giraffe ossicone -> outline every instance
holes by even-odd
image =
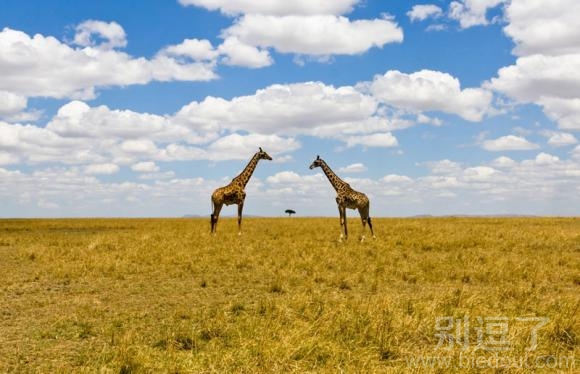
[[[339,178],[319,155],[318,155],[309,168],[312,169],[320,167],[337,193],[336,200],[338,206],[341,228],[341,234],[339,240],[348,239],[348,235],[346,215],[346,209],[358,209],[362,223],[361,243],[365,238],[365,231],[367,222],[373,238],[376,238],[373,231],[371,217],[369,216],[370,202],[367,196],[363,193],[352,189],[349,184]]]
[[[228,206],[234,204],[238,205],[238,235],[241,235],[241,229],[242,215],[245,198],[246,196],[245,187],[249,181],[260,159],[273,160],[260,146],[259,151],[254,155],[241,173],[233,179],[231,183],[225,186],[217,188],[212,194],[211,198],[213,211],[210,218],[211,228],[211,233],[215,235],[220,212],[224,204]]]

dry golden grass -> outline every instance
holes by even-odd
[[[244,221],[244,236],[238,237],[234,219],[221,220],[217,237],[209,236],[209,219],[0,220],[0,372],[99,372],[103,373],[164,372],[178,373],[223,372],[479,372],[476,367],[460,367],[462,357],[492,357],[498,353],[476,350],[476,330],[470,330],[470,346],[463,351],[457,343],[449,350],[435,348],[439,341],[435,324],[438,317],[468,318],[474,328],[478,317],[508,317],[510,350],[500,354],[512,357],[549,357],[551,361],[572,356],[575,360],[559,366],[562,372],[578,372],[580,352],[580,219],[529,218],[374,219],[377,241],[356,242],[360,221],[350,220],[351,241],[338,244],[338,218],[287,218],[251,218]],[[549,322],[538,331],[538,349],[528,353],[531,323],[517,322],[517,317],[549,317]],[[452,359],[449,368],[413,366],[409,360],[438,356]],[[537,367],[511,368],[505,372],[537,372]],[[488,365],[489,372],[502,370]]]

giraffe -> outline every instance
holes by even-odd
[[[241,235],[241,230],[242,212],[246,193],[244,189],[253,173],[260,159],[273,160],[266,152],[259,148],[259,151],[255,154],[241,173],[233,179],[231,183],[225,186],[216,189],[211,196],[213,211],[211,215],[211,233],[215,234],[216,232],[219,215],[223,205],[238,204],[238,235]]]
[[[361,243],[365,238],[365,230],[367,221],[374,240],[376,237],[373,231],[371,219],[369,215],[370,202],[366,195],[351,188],[349,184],[340,179],[330,168],[324,160],[318,156],[310,166],[310,170],[320,166],[331,184],[337,193],[336,201],[338,206],[341,228],[341,233],[339,241],[346,240],[348,236],[346,214],[346,208],[353,209],[358,209],[362,223],[362,231],[360,239]]]

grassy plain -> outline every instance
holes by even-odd
[[[244,234],[238,238],[235,220],[222,219],[216,238],[209,235],[209,219],[136,219],[0,220],[0,372],[198,373],[229,372],[481,372],[554,372],[543,367],[556,365],[563,373],[580,371],[580,218],[485,218],[373,219],[378,240],[338,242],[338,218],[286,218],[251,218],[244,220]],[[531,330],[538,322],[537,317],[550,318],[537,332],[537,347],[531,352],[525,350],[533,345]],[[349,220],[351,234],[359,234],[359,220]],[[507,344],[508,348],[500,353],[489,349]],[[431,362],[432,358],[449,358],[450,362]],[[440,317],[452,317],[454,324],[447,323]]]

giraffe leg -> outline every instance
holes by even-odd
[[[344,239],[347,240],[348,238],[347,220],[346,211],[346,207],[344,206],[341,207],[342,211],[342,221],[344,225]]]
[[[371,233],[373,239],[376,239],[376,237],[373,231],[371,218],[369,215],[367,219],[368,223]]]
[[[346,222],[345,217],[345,209],[339,204],[338,206],[340,222],[341,230],[339,241],[340,242],[345,238],[344,235],[345,230],[344,232]]]
[[[211,215],[211,233],[215,235],[216,234],[217,226],[218,221],[220,212],[222,208],[223,204],[219,203],[214,203],[214,210],[212,214]]]
[[[238,205],[238,235],[241,235],[242,233],[241,229],[242,215],[243,207],[244,203],[242,200]]]
[[[367,214],[365,213],[365,209],[362,208],[358,208],[361,219],[362,225],[362,229],[360,237],[360,241],[363,242],[365,239],[366,226],[367,218]]]

